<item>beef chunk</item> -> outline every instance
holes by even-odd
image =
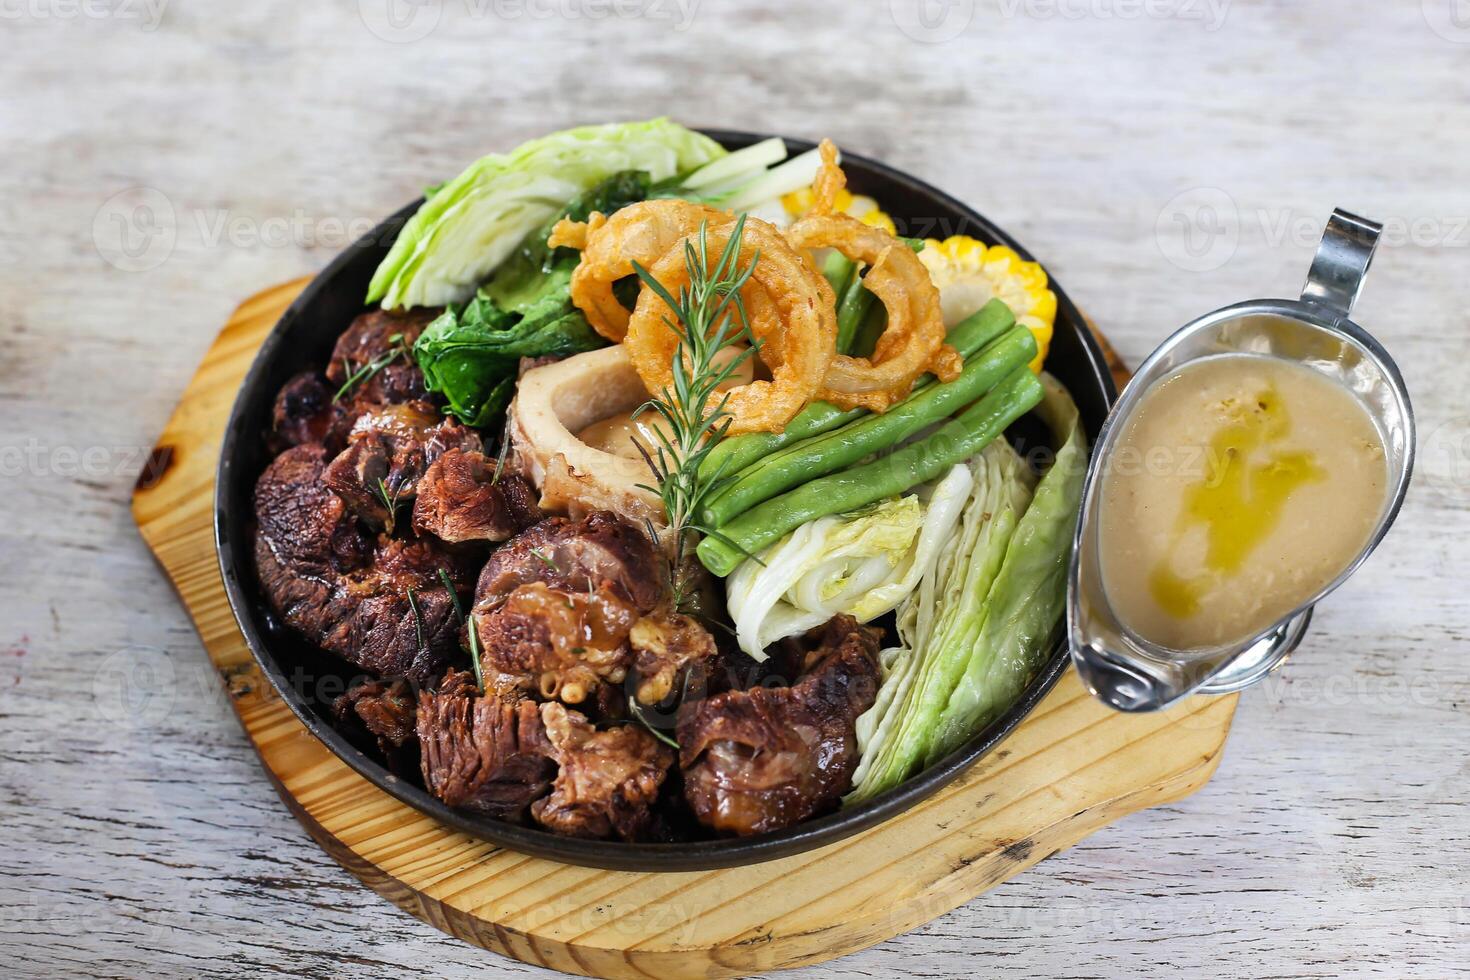
[[[493,693],[480,694],[470,673],[452,671],[445,676],[437,691],[421,691],[418,699],[417,722],[424,781],[430,793],[447,804],[511,821],[524,822],[528,807],[547,793],[556,768],[548,755],[550,748],[536,703]]]
[[[575,705],[593,696],[602,682],[621,684],[633,657],[626,640],[638,614],[617,592],[604,584],[588,592],[565,591],[537,582],[518,587],[500,606],[475,621],[482,654],[482,673],[497,686],[533,691],[543,698],[557,698]]]
[[[308,443],[292,448],[278,456],[257,481],[254,499],[259,541],[267,547],[276,561],[306,575],[326,577],[364,567],[372,554],[372,540],[364,534],[342,500],[330,492],[321,480],[327,463],[327,449],[318,443]]]
[[[428,393],[423,376],[411,354],[411,347],[425,327],[443,311],[438,308],[426,308],[397,313],[374,308],[358,316],[338,339],[326,371],[326,377],[335,392],[355,375],[359,379],[346,394],[351,401],[365,405],[382,405],[425,399]]]
[[[495,463],[479,452],[450,448],[431,463],[418,484],[412,522],[417,531],[433,534],[446,542],[459,543],[470,541],[502,542],[542,519],[535,491],[522,476],[503,470],[497,475]]]
[[[334,448],[342,445],[353,420],[346,408],[333,400],[334,390],[317,372],[303,372],[290,379],[279,391],[273,408],[271,443],[278,450],[310,442],[322,443]]]
[[[255,498],[257,525],[255,548],[258,577],[273,607],[286,623],[325,649],[368,671],[385,676],[403,676],[421,684],[437,674],[459,648],[459,627],[453,599],[439,574],[442,568],[457,589],[468,583],[470,572],[465,559],[426,539],[410,541],[367,537],[340,499],[323,486],[326,451],[320,444],[306,444],[287,451],[270,465],[257,483]]]
[[[674,760],[674,753],[646,731],[632,724],[599,731],[582,715],[557,703],[546,703],[539,709],[552,756],[560,767],[550,795],[533,804],[530,811],[537,822],[556,833],[584,838],[637,840],[647,832],[652,821],[651,807]]]
[[[415,737],[415,696],[411,685],[406,679],[400,678],[392,681],[368,680],[357,684],[334,701],[333,712],[340,723],[354,716],[369,733],[379,739],[383,748],[400,747],[407,741]]]
[[[881,633],[840,615],[819,630],[817,648],[808,655],[805,674],[793,686],[724,692],[696,703],[679,718],[678,731],[686,798],[700,822],[720,832],[748,835],[787,827],[834,807],[849,788],[857,760],[855,720],[874,703],[880,677],[877,654]]]
[[[444,420],[430,403],[420,401],[376,407],[361,414],[353,425],[346,448],[328,466],[324,476],[325,484],[371,525],[393,531],[403,505],[412,503],[419,481],[431,464],[449,448],[478,452],[483,446],[477,434],[452,420]]]
[[[672,692],[676,680],[692,668],[708,674],[714,667],[718,651],[713,637],[699,622],[690,616],[669,612],[658,612],[642,618],[630,630],[629,641],[634,653],[634,668],[639,680],[635,696],[639,702],[648,705],[657,704]],[[707,687],[710,681],[704,676],[695,689]]]
[[[609,512],[595,512],[578,521],[559,517],[549,518],[524,531],[496,550],[480,575],[476,593],[476,613],[487,616],[519,587],[536,582],[569,592],[589,592],[604,586],[622,597],[641,613],[651,612],[664,597],[664,573],[653,544],[638,528]]]
[[[430,310],[399,314],[375,310],[359,315],[339,339],[324,376],[311,370],[290,378],[278,393],[273,409],[271,447],[276,451],[310,442],[320,443],[339,453],[355,421],[365,412],[386,405],[424,400],[429,396],[422,375],[411,354],[411,345],[438,310]]]

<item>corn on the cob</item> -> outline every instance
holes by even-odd
[[[989,246],[969,236],[953,236],[943,240],[927,239],[919,256],[939,289],[946,325],[951,326],[977,310],[992,298],[999,298],[1009,306],[1019,322],[1031,330],[1036,339],[1038,354],[1031,364],[1032,370],[1039,372],[1053,335],[1057,305],[1056,296],[1048,287],[1048,277],[1039,263],[1023,261],[1009,246]]]
[[[876,201],[869,197],[853,194],[844,189],[837,194],[834,202],[835,210],[852,216],[869,225],[883,228],[893,234],[897,234],[895,225],[891,217],[880,209]],[[782,203],[788,215],[794,220],[804,215],[812,208],[813,192],[809,186],[782,196]]]

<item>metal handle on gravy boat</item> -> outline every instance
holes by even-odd
[[[1145,360],[1115,405],[1100,434],[1087,475],[1070,570],[1067,624],[1072,657],[1084,683],[1100,700],[1122,711],[1158,710],[1190,694],[1226,694],[1254,685],[1283,663],[1299,645],[1311,620],[1314,605],[1345,581],[1382,539],[1397,513],[1411,473],[1414,448],[1414,421],[1408,395],[1398,368],[1377,340],[1349,319],[1381,234],[1381,224],[1338,210],[1331,215],[1299,300],[1253,300],[1209,313],[1178,330]],[[1272,626],[1245,641],[1216,648],[1182,651],[1160,646],[1132,632],[1117,619],[1103,588],[1097,539],[1101,475],[1123,425],[1153,385],[1195,359],[1229,353],[1269,354],[1293,360],[1344,383],[1368,410],[1385,441],[1391,493],[1376,531],[1360,554],[1334,581]]]

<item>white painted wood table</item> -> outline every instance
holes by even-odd
[[[1470,20],[1448,0],[1296,4],[1187,0],[926,0],[818,5],[658,0],[343,0],[330,4],[148,0],[7,0],[0,4],[0,502],[0,825],[0,969],[7,975],[527,975],[542,972],[449,939],[372,895],[316,848],[274,797],[217,687],[191,626],[133,530],[126,506],[132,478],[213,332],[241,297],[318,268],[356,232],[481,153],[572,123],[667,113],[689,123],[830,136],[923,176],[966,199],[1024,239],[1133,361],[1182,321],[1222,303],[1259,295],[1296,295],[1325,216],[1340,205],[1390,223],[1359,312],[1402,362],[1422,422],[1421,469],[1396,531],[1373,561],[1321,614],[1289,669],[1245,697],[1223,767],[1205,791],[1177,805],[1136,815],[915,933],[804,973],[811,976],[1447,976],[1470,965],[1470,634],[1470,409],[1465,400],[1470,362]]]

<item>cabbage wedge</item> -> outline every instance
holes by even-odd
[[[891,788],[964,742],[1015,700],[1040,667],[1062,613],[1068,564],[1086,464],[1086,446],[1075,405],[1059,383],[1043,374],[1045,397],[1039,409],[1058,446],[1054,462],[1038,482],[1007,442],[998,439],[970,462],[975,484],[956,533],[913,594],[898,607],[900,646],[882,651],[884,679],[874,706],[857,720],[861,759],[847,803],[862,801]]]
[[[744,560],[726,581],[728,608],[741,649],[757,660],[765,660],[764,648],[778,640],[817,627],[842,612],[866,623],[892,610],[915,589],[949,539],[970,494],[973,477],[967,465],[956,465],[941,479],[910,494],[884,500],[853,512],[820,518],[803,525],[755,557]]]
[[[727,153],[712,139],[663,118],[646,121],[581,127],[530,140],[508,154],[487,154],[451,181],[430,190],[424,203],[406,223],[371,280],[366,300],[393,309],[461,303],[534,231],[577,196],[620,171],[641,171],[655,183],[690,173]]]

